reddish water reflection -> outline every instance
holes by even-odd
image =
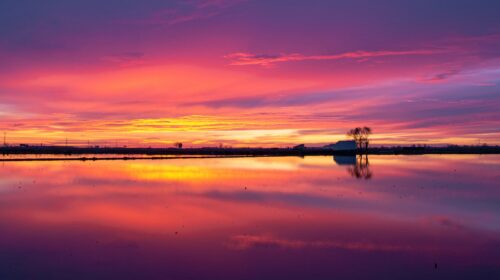
[[[370,178],[359,180],[352,172],[352,159],[333,159],[329,157],[286,158],[190,159],[155,161],[33,162],[12,162],[0,164],[0,279],[334,279],[492,279],[500,276],[500,156],[371,156],[369,160]]]

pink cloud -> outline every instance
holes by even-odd
[[[291,249],[314,248],[334,248],[361,251],[387,251],[391,252],[398,251],[415,251],[413,250],[426,251],[431,250],[431,248],[427,248],[420,246],[405,245],[381,244],[380,242],[350,241],[317,240],[301,240],[277,238],[271,236],[259,235],[239,235],[234,237],[227,243],[227,246],[235,250],[246,250],[254,248],[286,248]]]
[[[418,50],[390,51],[360,51],[348,52],[331,55],[305,55],[297,53],[273,55],[259,55],[248,53],[234,53],[224,56],[231,61],[230,65],[256,65],[267,66],[278,63],[286,62],[314,60],[328,60],[351,59],[364,60],[375,57],[401,56],[422,55],[432,55],[445,53],[449,51],[445,49],[422,49]]]

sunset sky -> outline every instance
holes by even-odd
[[[8,143],[57,144],[88,145],[168,146],[177,141],[189,146],[229,145],[234,146],[288,146],[301,143],[320,145],[346,139],[345,132],[354,126],[370,126],[374,129],[373,144],[500,144],[500,0],[411,1],[333,0],[294,1],[285,0],[1,0],[0,5],[0,132],[6,132]]]

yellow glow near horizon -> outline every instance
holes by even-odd
[[[19,126],[16,130],[7,132],[7,142],[12,144],[23,143],[31,144],[60,145],[66,144],[66,138],[69,145],[134,146],[157,146],[170,145],[176,142],[183,142],[186,147],[193,146],[217,146],[221,144],[236,147],[269,147],[273,146],[284,147],[303,143],[320,145],[348,139],[342,128],[329,130],[330,123],[322,122],[316,122],[317,126],[324,129],[309,130],[306,124],[299,121],[291,121],[284,118],[277,118],[270,120],[264,117],[256,118],[236,116],[185,115],[185,116],[166,118],[147,118],[126,120],[101,120],[81,121],[63,116],[55,116],[63,119],[59,121],[50,118],[38,120],[32,124]],[[442,144],[478,144],[481,139],[485,139],[481,143],[499,144],[498,139],[494,141],[498,133],[471,135],[461,136],[445,136],[433,131],[429,132],[411,131],[402,132],[394,131],[377,133],[377,128],[371,138],[371,144],[375,145]],[[339,128],[344,124],[338,123]]]

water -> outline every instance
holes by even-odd
[[[500,276],[500,156],[371,156],[367,159],[316,157],[185,159],[157,161],[104,161],[8,162],[0,163],[0,279],[496,279]]]

